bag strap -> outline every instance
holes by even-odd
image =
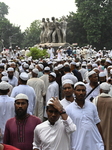
[[[85,98],[86,98],[96,89],[99,85],[99,84],[91,90],[86,96]]]

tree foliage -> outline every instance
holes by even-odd
[[[0,18],[5,18],[5,15],[8,15],[8,8],[9,8],[4,2],[0,2]]]
[[[31,23],[30,27],[26,29],[24,33],[24,37],[23,46],[25,47],[26,46],[31,47],[40,42],[39,35],[40,37],[40,25],[41,21],[39,20],[35,20],[35,21]]]
[[[31,48],[30,49],[30,54],[29,52],[28,56],[32,56],[32,59],[36,60],[35,59],[43,58],[48,56],[47,50],[46,49],[42,50],[39,49],[35,47]]]

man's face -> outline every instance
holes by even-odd
[[[14,72],[13,71],[9,71],[8,74],[8,76],[11,80],[13,77]]]
[[[57,120],[59,119],[60,115],[58,111],[59,110],[57,110],[52,106],[48,106],[48,108],[46,112],[47,112],[48,119],[51,124],[54,125]]]
[[[98,83],[98,76],[95,72],[93,75],[91,75],[90,79],[89,77],[90,81],[91,82]]]
[[[16,100],[15,103],[15,108],[16,116],[19,118],[23,117],[27,112],[28,103],[27,100],[23,99],[18,99],[20,100]]]
[[[53,82],[55,78],[53,76],[49,75],[49,82]]]
[[[77,85],[74,91],[74,92],[76,99],[76,100],[80,100],[80,101],[85,99],[86,93],[86,87],[82,85]]]
[[[74,91],[74,90],[71,84],[65,84],[63,87],[63,91],[65,96],[68,97],[72,96]]]

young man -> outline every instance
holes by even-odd
[[[84,83],[83,82],[79,82],[75,84],[74,88],[75,97],[75,101],[66,107],[66,111],[67,113],[73,121],[75,125],[76,123],[77,128],[76,132],[73,132],[71,138],[71,150],[104,150],[104,146],[103,141],[101,136],[102,134],[100,123],[100,119],[99,119],[96,107],[94,104],[88,101],[85,101],[86,91],[86,87]]]
[[[46,111],[48,116],[48,120],[44,122],[35,128],[34,133],[33,150],[48,150],[46,149],[53,150],[69,150],[70,146],[70,133],[74,132],[76,130],[76,126],[73,123],[71,119],[66,113],[59,101],[58,98],[52,98],[54,99],[50,99],[47,104],[47,108]],[[60,119],[60,115],[61,117],[63,119]]]
[[[41,123],[41,120],[35,116],[34,116],[27,114],[28,102],[29,101],[27,95],[23,94],[18,94],[15,98],[15,111],[16,115],[15,117],[8,120],[6,124],[4,138],[3,143],[6,144],[14,146],[22,150],[32,150],[33,134],[34,130],[37,125]]]

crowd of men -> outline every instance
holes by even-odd
[[[86,46],[81,48],[77,47],[71,47],[63,48],[61,45],[56,51],[52,46],[46,47],[50,57],[44,58],[45,59],[34,60],[30,57],[27,56],[29,49],[20,50],[17,45],[13,51],[11,47],[8,50],[4,49],[0,55],[0,144],[0,150],[2,150],[10,144],[9,149],[22,150],[94,150],[112,150],[112,143],[111,138],[112,124],[111,122],[112,112],[112,55],[110,50],[96,51],[92,46]],[[40,44],[39,49],[43,50]]]

